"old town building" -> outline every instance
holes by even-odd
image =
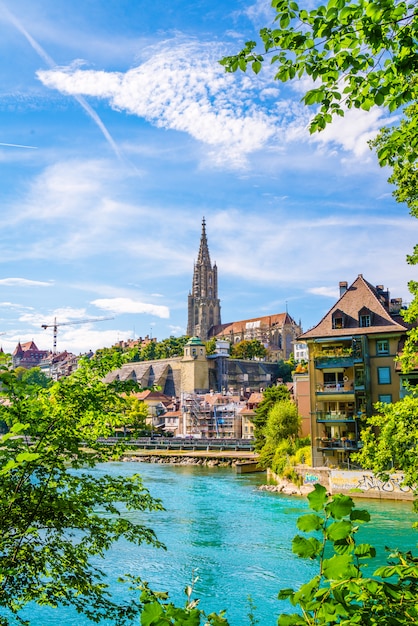
[[[187,335],[191,337],[198,337],[203,341],[213,338],[226,340],[232,344],[247,340],[258,339],[269,351],[269,360],[274,361],[282,359],[288,359],[293,350],[293,345],[297,337],[302,331],[301,325],[296,323],[287,312],[221,324],[221,307],[218,295],[218,273],[216,263],[212,266],[210,256],[206,232],[206,223],[204,218],[202,224],[202,230],[197,261],[194,266],[191,292],[188,296],[188,312]]]
[[[346,282],[340,282],[340,298],[316,326],[301,335],[299,339],[307,342],[309,353],[309,378],[313,466],[320,466],[326,464],[349,465],[351,453],[358,450],[360,432],[364,418],[372,414],[373,406],[378,401],[387,403],[396,402],[402,396],[403,380],[396,365],[396,359],[408,328],[401,315],[402,302],[399,298],[391,299],[388,291],[381,285],[374,287],[360,274],[350,287]]]

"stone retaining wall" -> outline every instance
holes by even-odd
[[[315,484],[322,484],[330,494],[343,493],[354,498],[366,498],[413,501],[413,489],[402,485],[403,475],[399,473],[391,474],[386,482],[379,479],[370,471],[356,470],[347,471],[324,468],[312,468],[304,466],[299,466],[294,469],[302,479],[302,483],[300,487],[282,479],[268,470],[268,480],[274,484],[265,488],[292,495],[305,495],[313,489]]]
[[[168,456],[164,455],[126,455],[120,460],[124,461],[141,462],[159,464],[173,464],[189,466],[224,467],[235,467],[236,463],[240,461],[240,459],[230,458],[197,456],[185,455],[172,455]]]

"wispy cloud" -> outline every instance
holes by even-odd
[[[260,88],[260,79],[249,80],[244,76],[226,74],[217,61],[222,55],[220,46],[213,44],[208,45],[174,40],[164,42],[157,50],[153,48],[148,59],[139,66],[125,73],[88,70],[74,66],[38,72],[38,76],[44,85],[69,95],[83,95],[106,99],[115,109],[129,112],[147,120],[155,126],[184,132],[210,147],[213,162],[238,166],[244,165],[246,155],[263,147],[267,141],[277,134],[280,118],[270,113],[267,105],[250,105],[250,92],[253,96]]]
[[[14,286],[25,287],[40,287],[38,286],[50,287],[53,285],[53,281],[47,282],[28,279],[22,278],[4,278],[0,280],[0,285]]]
[[[312,288],[307,290],[307,292],[312,294],[315,295],[333,299],[334,300],[338,298],[338,290],[337,288],[322,286],[324,287],[318,287]]]
[[[9,143],[0,142],[0,146],[16,148],[29,149],[30,149],[36,150],[37,148],[38,147],[25,145]]]
[[[118,297],[119,298],[97,299],[90,303],[101,309],[112,312],[116,314],[130,313],[139,314],[147,314],[156,316],[160,318],[169,318],[170,315],[168,307],[161,305],[156,305],[142,302],[134,299]]]
[[[26,39],[32,48],[45,63],[47,65],[51,68],[56,68],[57,64],[52,58],[36,40],[32,36],[24,26],[20,20],[1,3],[0,2],[0,7],[7,18]],[[121,159],[121,154],[119,149],[105,125],[99,116],[96,112],[80,94],[73,94],[75,99],[85,111],[98,127],[104,136],[118,158]]]
[[[298,141],[315,143],[321,147],[337,145],[357,158],[367,156],[369,151],[367,141],[375,135],[384,122],[384,112],[378,109],[372,112],[348,111],[345,118],[339,118],[323,132],[310,138],[307,127],[312,111],[294,100],[294,93],[300,91],[303,81],[291,83],[288,87],[279,86],[268,66],[260,75],[238,73],[229,74],[217,63],[226,50],[216,42],[208,44],[179,38],[162,42],[159,46],[148,48],[148,57],[138,66],[124,73],[83,69],[76,63],[70,66],[38,71],[38,76],[44,85],[68,95],[94,97],[107,100],[114,109],[138,116],[157,127],[185,132],[209,148],[204,153],[210,157],[212,164],[230,168],[246,167],[249,155],[265,148],[278,150],[285,145]]]

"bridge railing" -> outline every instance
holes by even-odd
[[[111,437],[107,438],[100,438],[98,442],[110,445],[122,442],[128,446],[147,449],[184,450],[213,450],[254,451],[254,444],[253,440],[243,439],[215,439],[185,438],[173,437],[175,438],[160,438],[144,437],[132,439],[126,438]]]

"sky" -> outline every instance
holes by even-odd
[[[405,259],[418,239],[418,221],[409,216],[406,206],[396,204],[388,181],[389,171],[380,168],[367,143],[389,119],[386,110],[350,111],[320,134],[311,136],[307,128],[313,112],[300,101],[308,81],[278,84],[268,63],[260,74],[225,73],[218,60],[241,49],[262,27],[271,25],[274,17],[269,1],[217,0],[146,0],[0,0],[0,336],[2,350],[12,353],[18,342],[34,340],[39,349],[53,349],[52,323],[58,323],[57,350],[80,354],[132,338],[151,336],[159,339],[186,334],[187,304],[204,216],[212,264],[216,261],[223,323],[287,311],[305,330],[317,324],[337,299],[339,281],[353,282],[360,272],[370,283],[388,288],[391,295],[409,302],[408,280],[417,278]]]

